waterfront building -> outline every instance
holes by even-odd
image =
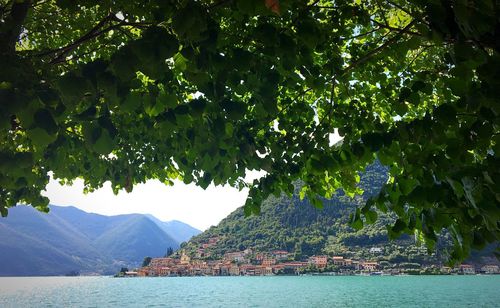
[[[466,275],[475,274],[475,269],[472,265],[466,264],[461,264],[459,268],[459,272]]]
[[[276,259],[272,258],[266,258],[262,260],[262,266],[270,267],[271,266],[275,264],[276,264]]]
[[[341,256],[335,256],[331,258],[334,265],[342,267],[345,266],[351,266],[353,263],[354,262],[350,259],[345,259]]]
[[[313,264],[314,265],[318,268],[325,268],[327,265],[327,256],[325,255],[321,255],[319,256],[313,256],[309,258],[309,264]]]
[[[485,273],[486,274],[499,274],[500,272],[499,266],[497,265],[485,265],[481,267],[481,272]]]
[[[277,250],[272,252],[273,257],[277,259],[275,260],[284,260],[288,259],[289,255],[289,252],[287,251],[281,250]]]

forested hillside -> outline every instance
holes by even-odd
[[[374,224],[367,225],[362,229],[357,231],[349,226],[349,215],[354,211],[356,206],[363,205],[366,198],[376,193],[387,180],[387,169],[377,163],[369,168],[361,177],[360,186],[364,191],[364,195],[351,198],[339,191],[332,199],[327,201],[322,209],[315,208],[306,199],[302,200],[298,196],[299,187],[295,189],[297,194],[290,198],[285,196],[277,197],[272,197],[263,204],[261,215],[246,218],[241,207],[226,218],[220,224],[193,238],[184,248],[193,255],[202,244],[207,242],[210,238],[219,237],[217,244],[208,248],[211,258],[217,258],[226,252],[242,250],[249,248],[259,251],[286,250],[293,253],[297,260],[316,254],[342,255],[363,258],[385,259],[391,262],[419,262],[423,263],[441,261],[445,259],[443,245],[450,244],[449,240],[443,237],[440,241],[440,252],[429,255],[425,248],[417,246],[413,237],[404,236],[393,242],[389,241],[386,226],[394,222],[393,218],[386,214],[378,212],[379,218]],[[381,248],[381,252],[370,252],[370,248]]]

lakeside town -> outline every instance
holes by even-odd
[[[200,248],[196,255],[192,258],[182,250],[177,253],[175,257],[168,257],[152,258],[142,267],[132,271],[124,270],[116,276],[121,277],[168,277],[191,276],[258,276],[281,275],[301,275],[305,274],[320,275],[443,275],[456,274],[463,275],[486,274],[500,274],[500,267],[496,264],[485,264],[479,267],[469,264],[461,264],[455,267],[435,265],[422,265],[418,263],[411,263],[405,262],[394,264],[384,261],[354,259],[341,256],[314,255],[305,260],[299,261],[293,260],[293,256],[289,251],[279,250],[267,252],[259,252],[248,249],[225,253],[222,259],[211,260],[207,259],[206,249],[213,243],[208,242],[205,246]],[[374,246],[373,251],[380,249]]]

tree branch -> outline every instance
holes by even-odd
[[[394,43],[413,26],[416,22],[416,20],[413,20],[406,26],[394,36],[385,42],[385,43],[378,47],[374,49],[354,62],[344,69],[341,75],[344,75],[359,65],[367,61],[384,49],[390,45]]]
[[[392,31],[396,31],[400,32],[404,30],[403,29],[395,27],[392,27],[386,24],[381,23],[373,19],[370,19],[370,20],[381,28],[384,28]],[[417,36],[423,36],[422,34],[413,31],[407,30],[408,31],[403,31],[407,34],[409,34]]]
[[[124,26],[146,27],[152,23],[134,22],[125,22],[120,20],[120,23],[115,24],[102,29],[107,23],[118,19],[116,17],[113,13],[111,13],[94,26],[94,27],[85,34],[79,38],[75,41],[63,47],[39,53],[33,56],[41,57],[54,54],[57,54],[55,58],[50,61],[51,65],[52,64],[63,62],[63,58],[69,53],[80,46],[82,44],[105,33],[115,29],[118,29]]]
[[[343,39],[350,40],[361,37],[369,35],[381,29],[380,27],[378,28],[376,28],[366,32],[351,36],[352,37],[347,37]]]
[[[404,12],[410,16],[415,18],[415,17],[412,12],[398,4],[393,2],[394,1],[388,0],[387,1],[388,3],[395,7]]]

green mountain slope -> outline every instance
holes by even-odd
[[[220,224],[193,238],[184,248],[189,253],[195,256],[197,250],[211,238],[218,237],[219,241],[214,245],[206,249],[210,254],[212,258],[217,258],[230,251],[238,251],[250,248],[259,251],[286,250],[293,253],[297,260],[316,254],[342,255],[352,257],[376,259],[383,259],[394,262],[435,262],[445,259],[439,254],[429,255],[425,248],[415,246],[413,238],[406,236],[392,242],[388,240],[386,226],[392,223],[394,219],[380,212],[379,218],[375,224],[365,226],[360,232],[351,228],[348,223],[350,213],[354,210],[356,205],[364,204],[367,197],[377,193],[380,188],[387,180],[387,173],[385,168],[378,163],[369,168],[361,177],[360,185],[365,191],[364,196],[358,196],[352,199],[340,192],[331,200],[327,200],[323,209],[314,208],[307,200],[300,200],[297,196],[289,197],[270,198],[263,204],[261,214],[257,216],[245,217],[242,208],[238,209],[223,220]],[[442,242],[447,243],[446,238]]]

